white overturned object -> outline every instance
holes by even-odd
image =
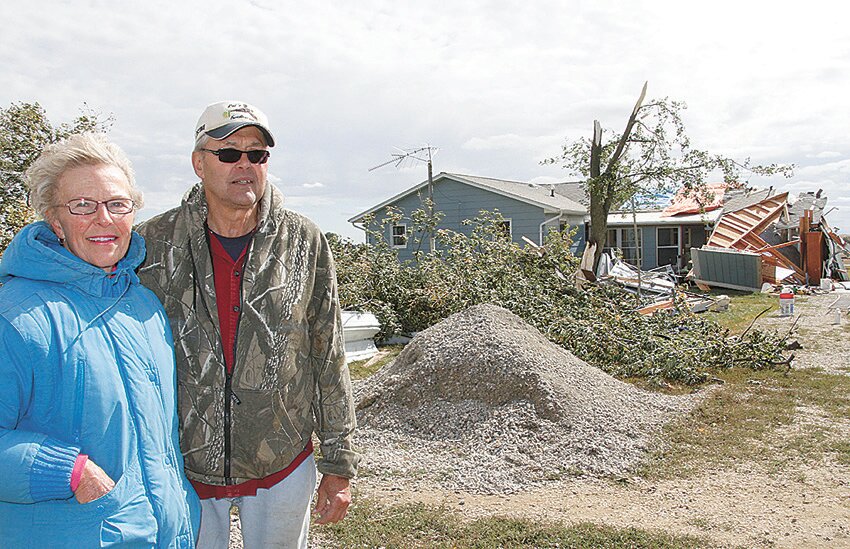
[[[676,286],[675,281],[669,274],[639,270],[634,266],[621,260],[612,260],[603,253],[604,263],[601,258],[597,271],[597,276],[601,277],[606,276],[610,277],[615,281],[625,287],[636,289],[640,286],[640,290],[666,294],[670,294]]]
[[[372,313],[355,311],[342,311],[343,336],[344,340],[346,362],[368,359],[378,353],[373,337],[379,332],[381,327],[379,321]]]

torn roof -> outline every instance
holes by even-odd
[[[781,219],[786,215],[788,192],[770,196],[761,201],[743,208],[724,213],[715,225],[714,229],[706,244],[710,246],[752,251],[760,253],[767,264],[792,270],[798,282],[805,280],[805,273],[779,250],[779,246],[772,246],[760,236],[769,225]]]
[[[687,214],[696,214],[713,210],[718,209],[722,206],[725,194],[729,186],[727,183],[713,183],[706,184],[704,189],[691,189],[683,188],[678,191],[673,198],[669,206],[663,209],[661,215],[663,217]]]
[[[804,211],[809,210],[813,210],[812,224],[819,224],[827,202],[827,196],[821,196],[822,190],[815,192],[805,192],[799,194],[796,201],[788,206],[788,222],[777,221],[776,226],[779,229],[792,229],[799,228],[800,219]]]
[[[724,213],[732,212],[751,207],[761,202],[774,195],[776,191],[771,187],[767,189],[743,188],[729,190],[726,194],[723,205],[723,209]]]

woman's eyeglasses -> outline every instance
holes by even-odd
[[[134,201],[128,198],[117,198],[104,201],[99,201],[81,198],[71,200],[65,204],[71,214],[76,215],[90,215],[96,212],[100,204],[104,205],[109,213],[116,215],[125,215],[130,213],[135,209],[135,205]]]
[[[220,162],[227,163],[235,163],[239,161],[244,153],[247,155],[249,161],[253,164],[262,164],[266,163],[270,155],[269,150],[257,150],[243,151],[232,148],[225,148],[214,150],[203,148],[200,151],[208,152],[217,156]]]

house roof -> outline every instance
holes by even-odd
[[[589,196],[588,196],[585,182],[581,181],[569,182],[550,184],[550,187],[554,188],[555,192],[564,196],[577,203],[584,205],[585,207],[589,206]]]
[[[511,198],[539,207],[548,212],[583,215],[587,213],[586,207],[579,203],[557,192],[548,185],[541,185],[477,176],[442,172],[433,177],[434,184],[443,179],[449,179]],[[350,224],[361,221],[364,216],[374,213],[387,206],[392,204],[405,197],[426,188],[428,184],[426,180],[349,219]]]
[[[753,188],[729,190],[724,198],[723,209],[724,213],[737,211],[748,208],[765,200],[776,193],[773,187],[766,189],[753,189]]]
[[[777,229],[799,228],[800,218],[805,210],[812,210],[813,214],[812,222],[816,224],[820,223],[825,208],[827,203],[827,197],[822,195],[822,190],[816,192],[804,192],[799,194],[795,202],[788,207],[788,211],[789,217],[786,223],[781,220],[777,222]]]

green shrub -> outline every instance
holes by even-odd
[[[435,231],[437,250],[429,252],[417,251],[415,260],[400,262],[397,254],[382,236],[387,225],[401,220],[402,212],[391,209],[379,223],[367,219],[367,230],[374,244],[357,244],[333,236],[330,240],[337,262],[341,304],[346,308],[369,310],[382,322],[381,338],[422,330],[457,312],[476,304],[489,303],[504,307],[540,330],[546,337],[586,361],[617,377],[642,377],[658,382],[697,384],[711,378],[711,371],[736,365],[758,369],[771,368],[784,350],[784,339],[776,334],[752,330],[741,336],[732,337],[717,323],[699,318],[682,306],[650,315],[637,314],[637,297],[616,286],[576,285],[573,277],[580,260],[571,253],[572,235],[551,231],[542,247],[522,246],[510,241],[500,228],[501,214],[481,211],[478,217],[464,222],[468,233],[444,229]],[[415,235],[437,224],[419,211],[412,215]]]

